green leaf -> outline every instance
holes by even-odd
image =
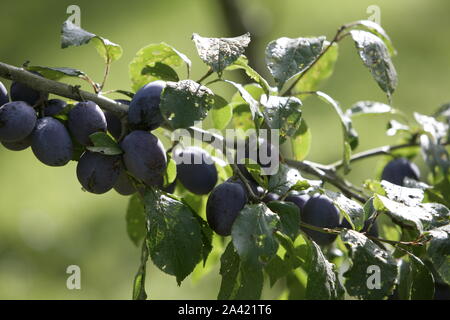
[[[325,41],[325,37],[311,38],[298,38],[294,39],[283,37],[269,43],[266,49],[266,63],[275,81],[279,91],[287,81],[296,75],[300,74],[310,66],[319,56],[323,50]]]
[[[28,69],[26,70],[38,72],[44,77],[48,79],[57,81],[65,77],[71,77],[86,78],[87,76],[84,72],[76,69],[70,68],[57,68],[38,66],[31,66],[26,68]]]
[[[348,173],[350,169],[349,165],[350,161],[351,151],[355,149],[358,145],[359,141],[358,135],[353,127],[351,119],[346,115],[343,112],[337,101],[336,101],[328,95],[319,91],[315,93],[320,99],[332,106],[339,117],[342,125],[344,140],[344,153],[343,157],[344,161],[344,167],[345,173]]]
[[[279,130],[280,138],[280,143],[283,143],[287,138],[295,135],[301,124],[302,114],[300,107],[302,104],[298,98],[292,97],[287,97],[269,96],[268,98],[263,100],[264,111],[263,112],[270,128]]]
[[[169,197],[157,190],[147,189],[144,197],[145,207],[148,229],[148,242],[150,255],[154,264],[165,273],[175,276],[177,281],[178,285],[193,271],[196,265],[202,258],[203,249],[202,232],[202,228],[197,218],[190,208],[181,202]]]
[[[220,272],[222,279],[220,289],[218,296],[218,300],[248,299],[246,300],[254,299],[252,300],[259,299],[262,291],[264,278],[263,277],[262,268],[250,269],[242,263],[238,254],[234,248],[232,242],[230,242],[227,247],[221,258],[221,265]]]
[[[385,180],[378,183],[384,192],[383,196],[384,195],[391,200],[395,201],[400,202],[408,206],[414,206],[418,205],[423,202],[424,196],[424,191],[420,189],[416,188],[412,188],[404,187],[391,183]],[[376,181],[372,183],[377,183]]]
[[[404,300],[432,300],[434,296],[434,279],[432,274],[426,265],[418,258],[414,255],[408,252],[410,263],[403,262],[400,269],[400,280],[398,286],[398,290],[401,294],[400,298]]]
[[[177,82],[167,82],[166,87],[163,92],[161,97],[160,108],[161,112],[173,129],[190,127],[197,121],[203,120],[206,116],[208,112],[214,105],[214,95],[212,91],[206,87],[199,84],[191,80],[184,80]]]
[[[138,195],[135,194],[130,197],[127,209],[126,216],[127,229],[127,233],[129,237],[136,246],[140,245],[139,244],[145,236],[147,231],[146,224],[144,207],[142,202]]]
[[[244,52],[250,41],[250,34],[248,33],[238,37],[232,38],[210,38],[202,37],[195,33],[194,33],[192,37],[200,57],[205,63],[211,67],[213,71],[218,73],[220,76],[225,68],[235,62]]]
[[[271,89],[267,81],[252,68],[248,65],[248,58],[243,55],[241,55],[235,62],[226,68],[226,70],[230,70],[243,69],[249,77],[253,80],[259,85],[260,85],[266,95],[269,95]]]
[[[145,85],[150,82],[161,79],[161,73],[155,74],[143,74],[141,71],[147,67],[155,67],[159,64],[163,64],[171,68],[176,68],[181,67],[184,63],[187,67],[189,77],[189,74],[191,65],[191,61],[184,55],[168,44],[161,42],[163,43],[150,44],[140,49],[136,54],[129,66],[129,75],[132,82],[132,87],[135,92]],[[164,76],[168,76],[165,73]]]
[[[253,120],[257,116],[261,116],[261,113],[259,109],[259,102],[247,91],[245,87],[238,83],[228,80],[223,80],[226,82],[234,86],[238,91],[243,99],[249,106],[251,112],[252,118]]]
[[[317,91],[320,87],[333,73],[334,69],[338,56],[338,43],[334,43],[311,68],[294,87],[294,95],[297,95],[302,92],[306,92]],[[324,48],[329,46],[330,42],[326,41],[324,43]],[[310,95],[300,95],[304,99]]]
[[[389,136],[393,136],[397,134],[399,132],[407,132],[407,133],[411,132],[411,128],[410,127],[399,122],[395,120],[390,120],[388,124],[388,127],[386,133]]]
[[[312,138],[311,131],[303,117],[300,124],[300,125],[296,133],[291,137],[290,141],[293,155],[295,160],[300,161],[304,160],[306,158],[310,151]]]
[[[313,300],[335,300],[342,299],[345,292],[341,284],[336,271],[335,270],[335,266],[326,259],[318,245],[314,241],[310,241],[309,247],[311,252],[310,259],[307,270],[308,278],[306,292],[306,299]]]
[[[277,173],[269,177],[269,189],[268,187],[269,192],[273,192],[281,195],[285,195],[293,186],[297,184],[298,181],[303,179],[298,170],[290,167],[284,164],[280,164],[279,169]]]
[[[63,49],[72,46],[80,46],[89,43],[92,39],[99,54],[104,58],[105,62],[110,63],[115,61],[119,59],[122,55],[123,51],[120,45],[114,43],[102,37],[84,30],[68,20],[63,23],[61,34],[61,46]]]
[[[299,208],[294,204],[290,202],[278,201],[272,201],[267,204],[270,210],[278,214],[280,218],[280,223],[282,232],[290,237],[294,242],[297,237],[299,233],[300,213]]]
[[[274,284],[280,279],[286,276],[291,270],[292,269],[290,264],[285,261],[280,257],[276,254],[266,266],[264,269],[268,276],[269,276],[270,285],[272,288]]]
[[[360,204],[346,197],[342,193],[334,192],[329,190],[325,190],[325,195],[331,199],[331,200],[350,224],[358,231],[364,227],[365,218],[365,214],[364,209]]]
[[[445,226],[431,230],[428,234],[433,238],[429,242],[427,246],[427,254],[430,258],[433,265],[438,274],[442,279],[442,280],[448,284],[450,284],[450,224],[445,225]]]
[[[178,74],[177,74],[175,70],[166,64],[162,63],[158,61],[159,62],[156,62],[152,65],[148,65],[143,68],[141,72],[141,75],[154,77],[156,79],[160,79],[164,81],[171,81],[178,82],[179,80]]]
[[[93,146],[86,147],[87,150],[107,155],[118,155],[123,153],[123,152],[117,142],[110,136],[104,132],[96,132],[89,136],[93,144]]]
[[[360,56],[365,66],[370,70],[373,77],[377,82],[381,89],[390,97],[396,89],[397,83],[397,74],[394,66],[392,62],[387,48],[383,41],[380,38],[373,34],[365,31],[357,30],[351,30],[350,32]]]
[[[234,246],[242,261],[252,267],[261,266],[267,264],[276,253],[278,249],[278,243],[274,237],[273,233],[279,222],[278,216],[267,208],[266,204],[254,204],[252,205],[247,205],[241,210],[232,227],[232,237]]]
[[[147,294],[145,289],[146,267],[146,266],[148,259],[149,254],[147,241],[144,241],[142,245],[141,259],[141,263],[137,273],[135,276],[133,284],[133,300],[146,300],[147,298]]]
[[[433,117],[428,116],[415,112],[414,115],[415,120],[420,124],[423,130],[431,135],[435,142],[439,142],[443,139],[447,137],[449,130],[449,125],[445,123],[441,122],[437,120]]]
[[[373,21],[369,20],[361,20],[356,23],[357,24],[366,28],[372,33],[379,37],[384,43],[388,49],[389,52],[391,56],[395,56],[397,53],[394,47],[390,38],[383,28],[380,25]]]
[[[347,278],[345,286],[349,295],[362,299],[373,300],[380,300],[391,294],[394,288],[398,272],[398,267],[395,259],[389,253],[382,249],[362,234],[352,230],[342,231],[341,236],[342,241],[350,246],[350,250],[352,263],[350,269],[343,275]],[[375,274],[369,272],[370,267],[375,267],[379,268],[379,277],[377,278]],[[379,287],[369,288],[369,284],[376,285],[377,279],[379,282]],[[373,282],[368,277],[375,277]]]
[[[162,185],[166,186],[173,183],[175,181],[177,174],[177,169],[175,160],[169,155],[167,155],[167,164],[166,169],[164,175],[164,184]]]
[[[395,109],[388,105],[383,103],[371,101],[360,101],[356,103],[350,108],[351,109],[346,110],[346,114],[348,117],[352,117],[369,114],[388,114],[395,113]]]
[[[221,130],[225,129],[231,120],[233,116],[233,109],[234,103],[229,103],[223,98],[221,96],[215,95],[213,108],[211,110],[212,119],[213,123],[215,129]]]

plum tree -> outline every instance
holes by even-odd
[[[46,102],[46,103],[43,110],[43,116],[46,117],[51,117],[56,115],[62,111],[67,105],[68,104],[64,101],[60,99],[51,99]]]
[[[20,101],[15,101],[4,104],[0,108],[0,141],[7,142],[13,142],[25,139],[33,130],[35,126],[37,118],[36,114],[33,108],[29,106],[26,102]]]
[[[89,136],[94,133],[101,131],[106,132],[107,128],[107,124],[105,116],[103,112],[98,105],[91,101],[86,101],[77,103],[73,109],[71,109],[68,115],[68,126],[71,133],[78,142],[82,145],[87,146],[92,144]]]
[[[174,153],[174,159],[177,163],[177,177],[180,182],[186,189],[195,194],[208,194],[213,189],[217,182],[218,175],[217,170],[211,156],[204,150],[200,148],[191,146],[180,150]]]
[[[43,97],[42,93],[38,91],[33,89],[27,85],[20,82],[14,81],[11,84],[10,91],[10,95],[11,101],[23,101],[27,103],[32,106],[33,106]],[[36,72],[31,72],[33,73],[40,76],[40,74]]]
[[[6,88],[2,82],[0,82],[0,106],[10,101],[9,100],[8,93]]]
[[[112,189],[120,175],[121,157],[116,155],[112,156],[86,151],[79,160],[76,171],[78,180],[85,190],[97,194],[102,194]]]
[[[304,207],[307,202],[311,197],[307,194],[303,194],[296,192],[291,192],[285,199],[285,201],[294,203],[299,209],[301,213],[304,209]]]
[[[31,138],[31,134],[22,140],[11,142],[1,142],[4,147],[12,151],[21,151],[26,149],[31,146],[32,139]]]
[[[314,194],[304,205],[303,210],[300,210],[301,221],[312,226],[323,228],[335,228],[339,226],[339,211],[330,199],[324,195]],[[322,233],[302,226],[302,230],[320,245],[327,245],[332,243],[336,239],[337,235],[328,233]]]
[[[120,174],[116,182],[113,187],[115,191],[122,195],[126,196],[129,195],[136,193],[136,189],[127,173],[125,169],[121,165]]]
[[[69,133],[65,126],[57,119],[50,117],[45,117],[37,120],[36,126],[32,134],[32,142],[31,146],[34,154],[40,161],[49,166],[64,166],[72,159],[73,151],[73,144]]]
[[[392,160],[385,166],[383,170],[381,179],[388,181],[394,184],[402,186],[406,177],[416,180],[420,180],[420,172],[418,167],[413,163],[409,161],[405,158],[399,158]]]
[[[140,89],[136,93],[131,101],[128,113],[128,120],[130,125],[135,129],[150,130],[158,128],[164,120],[159,107],[161,99],[160,96],[166,84],[164,81],[158,80],[149,83]]]
[[[218,234],[224,236],[230,235],[232,226],[238,215],[247,202],[247,195],[245,189],[241,184],[233,182],[224,182],[213,189],[208,199],[206,209],[207,220],[210,227]]]
[[[120,145],[124,152],[123,157],[126,168],[133,176],[141,180],[146,184],[150,186],[155,186],[161,184],[161,177],[167,165],[167,157],[163,146],[157,137],[150,133],[145,131],[136,130],[128,134],[123,140]]]

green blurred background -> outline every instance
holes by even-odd
[[[31,151],[12,152],[0,147],[0,299],[130,299],[133,276],[138,267],[140,251],[127,237],[125,226],[127,199],[112,192],[97,196],[82,191],[75,175],[75,162],[61,168],[47,167],[36,160]],[[102,75],[102,62],[92,45],[61,50],[59,43],[60,26],[67,17],[66,8],[73,4],[80,5],[82,27],[122,45],[125,55],[113,65],[106,89],[129,89],[128,64],[138,49],[150,43],[165,41],[187,55],[193,60],[193,78],[197,79],[207,70],[197,56],[190,38],[194,31],[204,36],[235,36],[218,0],[78,1],[53,0],[29,1],[1,1],[1,30],[0,61],[19,66],[27,60],[36,65],[79,68],[99,81]],[[293,37],[323,35],[331,38],[340,24],[370,17],[366,11],[369,6],[376,5],[381,9],[381,24],[389,33],[399,53],[394,59],[399,76],[399,85],[394,97],[394,106],[403,110],[411,117],[413,111],[428,114],[442,103],[450,100],[448,72],[450,68],[450,18],[450,2],[446,0],[423,1],[419,0],[376,1],[372,0],[272,1],[247,0],[238,2],[247,29],[259,38],[254,48],[259,52],[257,65],[262,65],[265,44],[281,36]],[[340,56],[333,76],[322,89],[340,102],[345,109],[358,100],[387,100],[359,59],[349,38],[340,45]],[[339,121],[329,107],[312,99],[305,102],[304,115],[313,133],[313,146],[308,159],[328,163],[338,160],[341,154],[341,134]],[[220,284],[217,267],[204,278],[194,281],[189,277],[178,288],[174,278],[167,276],[149,264],[147,287],[150,299],[215,299]],[[382,117],[356,119],[355,126],[360,135],[360,150],[395,142],[384,134],[388,118]],[[354,165],[350,178],[357,183],[374,176],[377,159]],[[66,285],[66,267],[73,264],[81,267],[81,290],[67,290]],[[264,291],[263,298],[276,298],[280,291],[276,288]],[[228,97],[234,92],[215,86]]]

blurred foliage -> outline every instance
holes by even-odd
[[[84,193],[76,180],[74,163],[62,168],[50,168],[39,163],[29,150],[15,153],[0,148],[0,178],[2,191],[0,197],[0,299],[130,299],[132,290],[132,280],[139,262],[140,249],[133,245],[126,235],[125,215],[127,200],[113,192],[100,196]],[[46,65],[54,67],[70,67],[82,70],[99,82],[103,73],[102,59],[94,52],[93,45],[60,50],[60,30],[62,22],[67,18],[66,9],[71,4],[80,5],[82,27],[104,36],[122,46],[124,50],[122,59],[114,63],[105,89],[131,89],[128,77],[128,64],[138,50],[149,43],[164,42],[172,45],[193,59],[193,79],[199,78],[207,70],[197,56],[191,37],[194,31],[210,37],[231,36],[218,4],[219,0],[119,1],[18,1],[2,4],[0,60],[18,66],[29,60],[34,65]],[[413,110],[428,115],[441,104],[450,100],[448,78],[450,43],[439,39],[448,39],[450,2],[443,0],[426,1],[414,0],[377,0],[344,1],[250,0],[240,2],[248,31],[258,36],[259,64],[263,64],[265,46],[270,41],[281,36],[292,37],[325,35],[330,39],[340,24],[369,17],[367,6],[378,5],[381,10],[381,24],[390,35],[399,54],[394,60],[399,76],[399,86],[393,98],[393,106],[412,117]],[[340,102],[345,110],[359,100],[387,101],[359,59],[350,40],[341,44],[339,59],[334,73],[323,89]],[[328,163],[338,160],[342,153],[341,135],[329,132],[340,132],[339,122],[327,106],[312,98],[305,101],[303,112],[312,133],[311,160]],[[175,280],[149,264],[147,290],[150,299],[213,299],[218,291],[218,266],[204,278],[184,282],[178,289]],[[355,128],[360,134],[359,150],[395,142],[394,138],[385,136],[387,117],[379,116],[369,120],[362,118],[355,121]],[[374,177],[378,159],[354,163],[350,178],[357,183]],[[66,268],[73,264],[81,267],[81,290],[66,289]],[[228,99],[233,92],[229,86],[216,86],[214,90]],[[282,292],[276,288],[263,294],[263,298],[275,298]]]

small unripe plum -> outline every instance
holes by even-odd
[[[13,81],[10,88],[10,93],[11,101],[23,101],[27,103],[31,106],[34,106],[39,100],[43,95],[42,94],[42,93],[22,83],[15,81]],[[33,73],[40,76],[40,74],[36,72],[31,72]]]
[[[0,82],[0,107],[4,104],[8,103],[9,101],[8,93],[6,87],[2,84],[4,83]]]
[[[149,83],[137,91],[130,104],[128,115],[129,124],[135,129],[150,130],[158,128],[164,120],[160,110],[161,94],[166,85],[165,81],[157,80]]]
[[[404,158],[398,158],[390,161],[384,168],[382,174],[382,179],[397,185],[402,186],[405,178],[407,177],[415,180],[419,180],[420,176],[420,172],[417,166],[413,163]]]
[[[92,193],[98,194],[102,194],[112,189],[120,175],[121,160],[120,156],[103,155],[103,154],[86,151],[81,157],[77,166],[77,178],[84,189]]]
[[[119,177],[118,178],[114,186],[114,190],[120,194],[125,196],[133,194],[136,192],[136,189],[127,173],[124,169],[125,168],[121,168]]]
[[[4,104],[0,108],[0,141],[7,142],[12,142],[24,140],[33,130],[35,126],[37,118],[34,109],[25,102],[21,101],[15,101]]]
[[[239,213],[243,208],[247,202],[247,195],[241,184],[230,182],[224,182],[213,189],[208,199],[206,209],[207,220],[210,227],[218,234],[223,236],[227,236],[231,234],[232,226]]]
[[[32,141],[31,137],[32,135],[31,134],[24,139],[19,141],[9,142],[1,142],[4,147],[12,151],[21,151],[26,149],[31,146],[31,141]]]
[[[45,117],[38,120],[36,126],[32,134],[32,150],[35,156],[43,163],[50,166],[64,166],[72,159],[73,153],[73,144],[69,133],[65,126],[61,122],[54,118],[50,117]]]
[[[313,196],[307,201],[302,210],[300,210],[301,221],[312,226],[324,228],[335,228],[339,226],[339,211],[330,199],[325,196],[317,194]],[[337,235],[324,233],[306,228],[302,226],[302,230],[314,240],[318,245],[327,245],[332,243],[336,239]]]
[[[56,115],[62,111],[67,105],[68,104],[64,101],[59,99],[52,99],[48,100],[43,110],[43,115],[46,117],[52,117]]]
[[[81,145],[85,146],[92,145],[92,143],[89,137],[93,133],[101,131],[106,132],[107,128],[106,118],[103,112],[98,105],[91,101],[77,103],[73,109],[71,109],[68,115],[68,126],[70,131],[74,137]]]
[[[208,194],[213,189],[217,182],[218,174],[214,162],[208,152],[198,147],[187,147],[174,153],[174,159],[177,164],[177,178],[184,187],[192,193],[201,195]]]
[[[124,152],[123,157],[124,162],[127,169],[134,177],[142,181],[149,186],[157,186],[161,184],[161,177],[167,165],[167,158],[162,144],[158,138],[149,132],[136,130],[130,133],[123,139],[120,145]]]

